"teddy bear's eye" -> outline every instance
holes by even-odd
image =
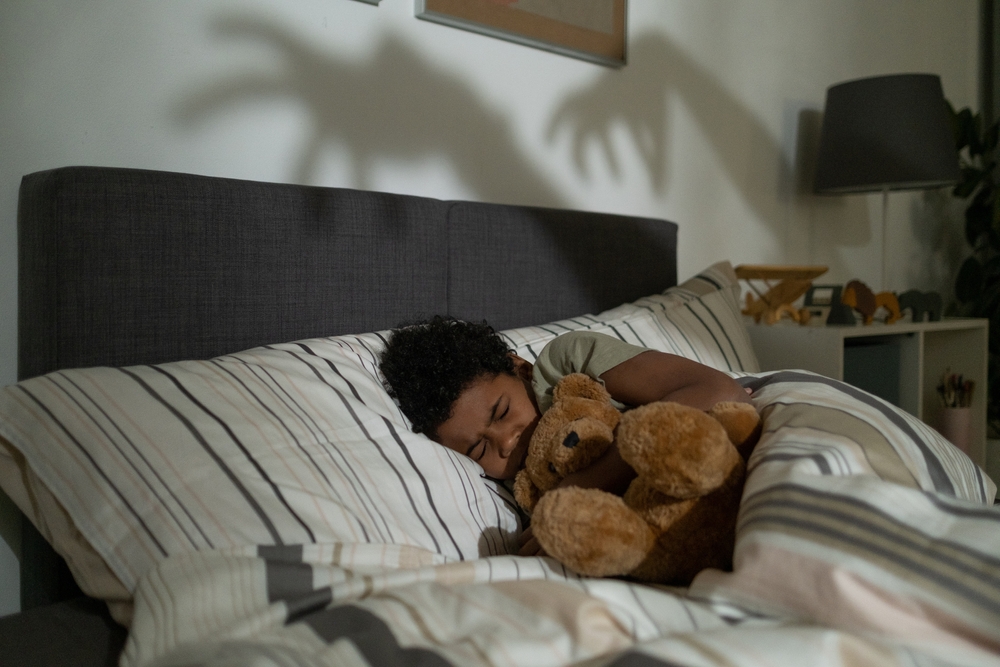
[[[548,470],[553,474],[557,474],[557,472],[553,464],[552,462],[548,463]]]

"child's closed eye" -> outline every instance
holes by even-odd
[[[478,453],[471,456],[474,461],[480,461],[485,455],[487,448],[486,440],[482,440],[475,445],[473,449],[478,449]]]

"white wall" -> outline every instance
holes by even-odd
[[[367,188],[431,196],[571,207],[666,218],[680,224],[680,272],[683,279],[718,258],[740,263],[822,263],[830,266],[829,280],[879,282],[880,196],[817,199],[805,192],[816,125],[827,85],[861,76],[911,71],[939,73],[952,103],[975,104],[977,0],[632,0],[629,4],[629,65],[618,71],[413,18],[413,0],[384,0],[377,7],[350,0],[167,0],[3,0],[0,14],[0,386],[16,378],[16,195],[22,174],[72,164],[142,167],[251,179]],[[933,288],[945,292],[962,250],[945,196],[901,194],[890,197],[891,288]],[[0,614],[16,605],[16,553],[0,541]]]

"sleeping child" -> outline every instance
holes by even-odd
[[[542,413],[551,405],[553,387],[565,374],[584,373],[603,383],[619,410],[658,401],[674,401],[706,411],[720,401],[750,402],[747,391],[723,372],[682,357],[629,344],[613,337],[588,331],[569,332],[555,338],[544,347],[534,364],[514,354],[500,335],[487,324],[438,317],[393,331],[379,361],[389,391],[413,425],[413,430],[479,463],[487,476],[502,480],[512,479],[523,464],[529,441]],[[559,485],[597,488],[621,495],[636,474],[613,447],[587,468],[567,476]],[[522,539],[521,556],[540,552],[528,529]]]

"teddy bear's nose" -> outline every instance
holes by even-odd
[[[579,443],[580,439],[579,435],[575,431],[571,431],[564,439],[562,445],[568,448],[573,448]]]

